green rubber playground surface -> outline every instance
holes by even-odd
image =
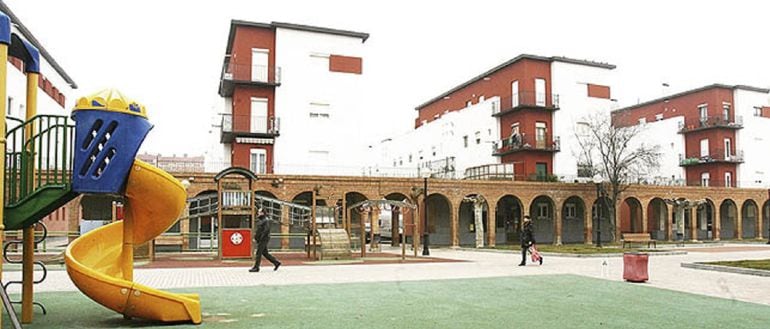
[[[211,288],[176,290],[201,293],[205,321],[202,326],[186,325],[170,326],[147,322],[126,320],[91,301],[79,293],[39,293],[37,299],[47,305],[48,316],[36,311],[34,323],[26,328],[226,328],[501,328],[767,328],[770,321],[770,306],[740,302],[657,289],[638,284],[615,282],[569,275],[538,276],[408,282]]]

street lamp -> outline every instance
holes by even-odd
[[[601,221],[600,212],[600,201],[604,201],[600,198],[602,198],[604,193],[602,183],[603,185],[603,178],[598,173],[593,177],[593,181],[596,187],[597,198],[597,202],[595,208],[596,209],[595,214],[596,219],[597,227],[596,226],[597,234],[596,247],[602,247],[601,242],[601,229],[600,225]]]
[[[427,171],[423,174],[424,182],[423,192],[424,194],[424,202],[423,200],[424,208],[424,212],[425,220],[424,218],[423,237],[423,247],[422,256],[430,256],[429,245],[428,218],[428,203],[427,205],[428,197],[428,177],[431,175]]]

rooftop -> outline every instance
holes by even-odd
[[[495,67],[477,76],[422,104],[416,107],[415,110],[418,110],[455,92],[502,69],[519,61],[526,59],[550,62],[562,62],[572,64],[588,66],[612,70],[616,68],[616,66],[608,63],[576,59],[560,56],[554,56],[550,57],[527,54],[522,54]]]
[[[364,42],[368,39],[369,35],[368,33],[337,29],[322,27],[289,23],[281,22],[262,23],[239,20],[231,20],[231,25],[227,45],[226,53],[231,54],[232,44],[234,39],[235,31],[237,26],[246,26],[270,29],[282,28],[302,31],[328,34],[359,38]]]
[[[634,105],[611,111],[614,112],[620,112],[627,111],[642,107],[676,98],[712,89],[731,89],[735,90],[738,89],[762,93],[770,93],[770,89],[756,87],[744,85],[730,85],[716,83],[708,85],[702,87],[681,92],[663,97],[644,102]]]

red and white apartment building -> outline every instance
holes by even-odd
[[[38,82],[37,114],[68,115],[71,107],[74,103],[74,91],[77,87],[76,83],[56,61],[51,54],[4,2],[0,2],[0,10],[10,17],[12,24],[12,32],[18,35],[36,47],[40,53],[40,71]],[[9,56],[7,66],[7,77],[6,81],[7,99],[6,120],[8,129],[12,129],[26,119],[26,84],[27,78],[25,74],[22,60]],[[66,231],[68,227],[68,220],[70,216],[66,205],[47,216],[43,221],[51,231]]]
[[[661,145],[662,157],[660,172],[664,180],[670,178],[677,183],[692,186],[747,187],[762,187],[770,184],[770,166],[767,161],[767,153],[770,148],[770,108],[768,104],[769,89],[740,85],[713,84],[612,111],[613,126],[645,125],[644,141]]]
[[[579,124],[592,113],[608,113],[613,105],[611,90],[614,65],[598,62],[560,57],[548,57],[523,54],[497,66],[439,95],[416,107],[418,113],[415,123],[415,130],[408,134],[385,140],[378,148],[379,166],[402,168],[430,167],[435,170],[436,164],[451,161],[456,178],[472,178],[485,175],[479,168],[496,164],[508,165],[507,174],[512,168],[517,180],[536,179],[542,180],[554,176],[571,181],[580,176],[590,176],[590,172],[584,172],[572,150],[579,149],[574,136]]]
[[[360,113],[363,99],[360,95],[363,87],[363,44],[369,36],[365,33],[320,27],[277,22],[265,23],[232,20],[228,39],[218,94],[224,98],[224,110],[222,115],[220,141],[224,149],[224,165],[248,168],[258,174],[269,173],[292,174],[325,174],[329,171],[338,174],[346,174],[344,169],[359,161],[355,151],[363,146],[359,125],[355,121]],[[354,171],[360,172],[360,165]]]

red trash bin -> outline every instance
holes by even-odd
[[[648,254],[644,253],[631,252],[623,254],[624,270],[623,279],[632,282],[646,282],[648,279]]]

